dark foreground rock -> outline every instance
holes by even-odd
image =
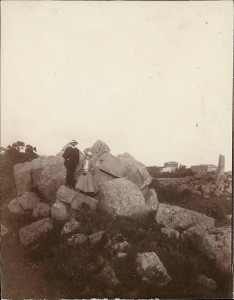
[[[141,276],[142,280],[148,283],[148,284],[160,287],[166,286],[171,280],[171,278],[168,274],[166,269],[159,258],[156,253],[152,252],[145,252],[143,253],[139,253],[137,256],[137,261],[136,259],[137,267],[137,271],[140,276]]]
[[[203,226],[198,225],[193,227],[192,227],[183,233],[183,235],[188,237],[196,249],[205,256],[212,261],[213,261],[218,271],[225,276],[230,275],[231,271],[231,244],[232,238],[231,231],[231,227],[208,228]]]
[[[46,238],[51,231],[52,231],[53,227],[52,221],[48,218],[44,218],[44,219],[38,221],[24,227],[19,230],[20,241],[22,245],[26,246],[30,246],[35,244],[39,242],[42,239]]]
[[[69,222],[65,223],[61,233],[61,235],[65,236],[74,233],[79,230],[80,226],[80,223],[76,220],[72,218]]]

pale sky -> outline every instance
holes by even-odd
[[[107,143],[113,155],[128,152],[147,166],[154,165],[162,166],[164,162],[174,160],[188,166],[196,164],[209,163],[217,165],[219,153],[226,156],[226,170],[231,170],[232,103],[233,7],[232,1],[130,2],[60,1],[10,1],[1,3],[2,15],[2,56],[1,145],[4,147],[18,140],[36,146],[39,154],[54,155],[71,139],[77,139],[80,151],[90,146],[99,139]]]

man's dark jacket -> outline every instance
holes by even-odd
[[[79,150],[77,148],[67,147],[63,154],[63,158],[65,159],[64,165],[67,166],[72,164],[73,165],[77,166],[79,163]]]

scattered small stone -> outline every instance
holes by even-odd
[[[119,252],[118,254],[117,252],[117,257],[121,259],[125,258],[129,255],[127,253],[123,252]]]
[[[180,233],[176,230],[172,228],[168,227],[164,227],[166,228],[161,228],[161,233],[163,237],[164,238],[168,239],[172,239],[176,240],[180,238]]]
[[[52,217],[58,221],[60,221],[65,222],[69,217],[68,207],[63,203],[59,201],[55,201],[57,202],[53,204],[51,208],[51,213]]]
[[[112,238],[112,242],[113,244],[123,242],[126,240],[124,236],[122,234],[118,234]]]
[[[71,236],[67,241],[67,245],[71,246],[75,246],[85,244],[88,240],[88,236],[87,236],[83,234],[78,234]]]
[[[89,236],[89,240],[91,244],[91,245],[95,245],[99,243],[106,237],[106,244],[108,241],[108,239],[105,231],[100,231],[98,232],[97,232]]]
[[[126,241],[119,243],[115,245],[114,245],[113,249],[114,247],[114,249],[117,253],[120,252],[128,252],[131,246],[127,241]]]
[[[77,220],[73,219],[70,220],[70,221],[65,224],[61,233],[61,235],[66,235],[71,234],[78,230],[80,228],[80,224]]]
[[[197,190],[191,190],[192,195],[196,195],[201,196],[202,192],[201,194],[201,191]]]
[[[198,275],[198,276],[195,281],[198,286],[200,289],[204,289],[205,291],[212,292],[216,290],[217,288],[217,284],[214,279],[209,278],[206,276],[202,274]]]
[[[103,282],[107,287],[114,287],[118,285],[120,283],[114,271],[114,270],[110,264],[111,263],[106,262],[106,263],[103,268],[101,272],[97,275],[97,278]]]

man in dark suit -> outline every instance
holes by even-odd
[[[80,157],[79,153],[79,149],[76,148],[77,143],[76,140],[72,140],[70,143],[71,145],[66,148],[63,154],[63,158],[65,159],[64,164],[65,165],[67,170],[66,179],[66,186],[71,187],[69,188],[75,189],[75,184],[74,175],[76,167],[79,165],[79,161]]]

